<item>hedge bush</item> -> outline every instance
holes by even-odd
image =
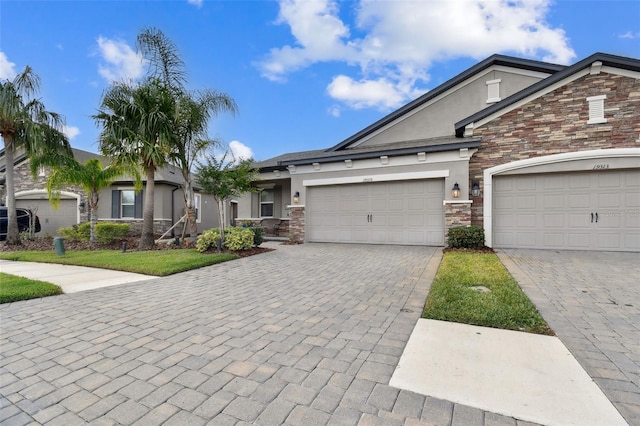
[[[247,229],[249,229],[253,232],[254,236],[254,240],[253,243],[255,247],[260,246],[263,242],[263,236],[265,232],[265,228],[263,227],[250,227]]]
[[[219,228],[213,228],[203,232],[197,237],[196,244],[196,248],[200,253],[205,252],[213,248],[217,248],[217,242],[221,235]]]
[[[249,228],[232,227],[225,230],[225,235],[224,246],[230,250],[247,250],[253,247],[255,235],[253,231]]]
[[[448,246],[454,248],[459,248],[482,249],[485,244],[485,240],[484,229],[478,226],[473,225],[466,227],[458,227],[450,228],[447,235]]]
[[[62,227],[58,229],[58,234],[64,239],[70,241],[89,241],[90,237],[90,222],[82,222],[84,223],[70,226],[72,227]]]
[[[95,232],[96,238],[99,243],[106,244],[110,244],[116,241],[125,237],[129,234],[130,228],[130,224],[120,223],[100,222],[95,225]]]

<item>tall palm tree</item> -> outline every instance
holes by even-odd
[[[56,208],[59,204],[60,200],[60,190],[66,186],[71,185],[79,185],[86,193],[88,197],[88,206],[90,214],[90,241],[95,242],[95,227],[98,217],[97,213],[100,191],[108,187],[120,176],[126,172],[125,168],[114,165],[103,167],[101,162],[98,158],[93,158],[88,160],[83,164],[78,163],[75,159],[71,159],[63,163],[53,167],[47,181],[47,189],[50,201]],[[129,172],[137,174],[135,170]],[[136,180],[140,186],[139,178]]]
[[[92,117],[103,127],[99,137],[100,152],[113,159],[115,166],[130,168],[141,166],[146,176],[142,233],[139,245],[140,249],[150,249],[154,244],[154,231],[153,227],[154,205],[155,171],[167,164],[171,150],[172,120],[175,103],[174,98],[168,89],[157,78],[150,78],[138,84],[115,83],[105,92],[98,113]]]
[[[196,160],[208,150],[218,143],[208,138],[207,133],[208,122],[213,115],[217,115],[221,110],[234,112],[238,109],[234,100],[225,94],[210,90],[206,90],[191,93],[185,92],[179,96],[175,119],[174,149],[172,155],[172,161],[181,171],[184,182],[183,187],[186,215],[186,226],[192,239],[197,235],[197,213],[195,207],[195,198],[192,171]]]
[[[68,140],[61,130],[64,124],[64,120],[62,116],[54,112],[48,111],[40,100],[34,97],[39,90],[40,80],[28,65],[22,73],[18,74],[13,80],[0,82],[0,135],[3,139],[4,144],[6,167],[6,202],[8,210],[7,244],[20,244],[15,206],[14,161],[16,149],[23,148],[30,161],[31,172],[34,176],[40,166],[54,163],[61,157],[67,157],[72,155]]]
[[[174,113],[171,162],[180,169],[184,180],[183,191],[186,214],[186,226],[193,239],[197,234],[197,227],[194,188],[192,174],[193,167],[197,158],[216,143],[207,136],[207,129],[211,118],[222,112],[237,113],[237,106],[234,100],[226,94],[209,89],[191,92],[185,89],[186,75],[184,68],[184,64],[174,43],[164,35],[163,31],[153,28],[147,28],[142,31],[138,37],[138,48],[150,64],[153,77],[158,78],[173,95],[176,102]]]

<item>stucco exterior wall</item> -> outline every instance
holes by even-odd
[[[640,80],[628,77],[601,72],[595,75],[587,75],[530,102],[494,120],[474,129],[474,137],[481,136],[482,140],[479,150],[470,161],[469,184],[474,181],[479,182],[483,194],[483,170],[494,166],[524,159],[560,153],[609,148],[640,148]],[[604,116],[608,122],[600,124],[587,124],[589,116],[589,107],[586,97],[606,95]],[[482,197],[472,197],[472,224],[483,226],[483,201]]]
[[[523,75],[496,69],[490,69],[462,85],[457,87],[446,93],[418,111],[403,118],[383,131],[363,142],[360,146],[378,145],[396,142],[454,135],[454,123],[479,111],[491,105],[487,100],[488,91],[486,81],[500,79],[500,97],[503,99],[529,86],[542,79],[543,74]]]

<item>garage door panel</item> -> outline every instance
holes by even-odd
[[[307,233],[309,241],[326,242],[351,242],[355,243],[444,245],[444,207],[442,201],[444,197],[444,179],[422,181],[390,182],[352,184],[309,188],[307,195]],[[354,194],[350,203],[337,204],[335,209],[329,211],[319,205],[327,200],[339,199],[340,194]],[[320,216],[330,216],[334,218],[332,224]],[[340,236],[336,234],[335,230],[323,229],[331,227],[338,228]]]
[[[494,177],[493,227],[494,247],[520,247],[586,250],[608,250],[637,251],[640,243],[628,235],[636,235],[640,227],[640,169],[628,170],[609,170],[594,172],[573,172],[549,174],[501,176]],[[527,187],[530,197],[524,197],[517,193]],[[539,234],[537,241],[529,232],[533,226]],[[539,201],[534,205],[530,202],[533,198]]]
[[[78,223],[78,212],[77,201],[74,199],[61,199],[58,208],[54,208],[50,203],[48,199],[31,199],[19,196],[16,200],[16,207],[32,209],[39,218],[41,225],[41,231],[35,235],[40,236],[52,235],[51,236],[58,235],[58,230],[62,227],[69,227]]]

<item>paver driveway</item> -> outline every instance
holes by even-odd
[[[640,425],[640,253],[588,252],[540,250],[503,250],[500,255],[501,259],[557,335],[625,418],[630,425]]]
[[[177,424],[346,425],[495,424],[516,425],[516,420],[391,387],[387,385],[422,308],[441,252],[433,248],[310,244],[298,246],[278,246],[276,251],[160,279],[0,306],[2,333],[0,419],[6,424],[48,423],[53,424]]]

